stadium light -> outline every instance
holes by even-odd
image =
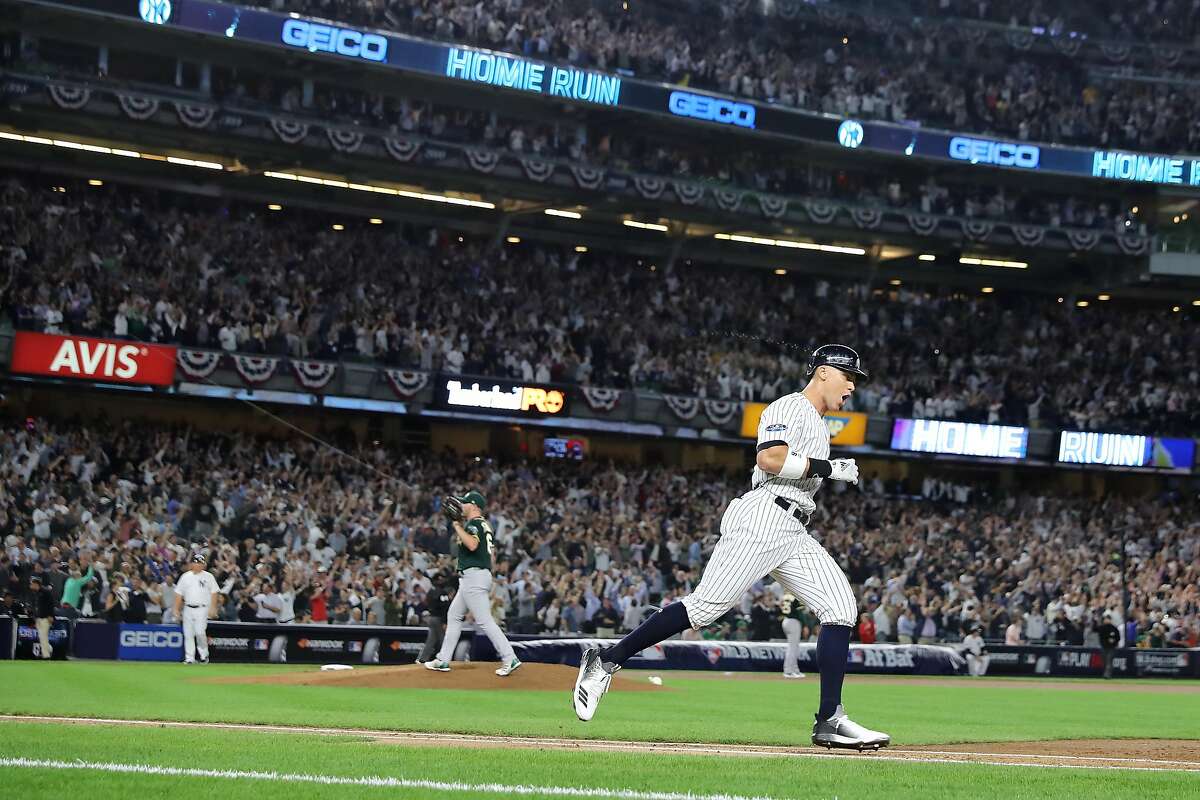
[[[336,223],[331,226],[334,231],[343,231],[345,228],[344,224]]]
[[[588,253],[588,247],[583,245],[577,245],[574,249],[576,253]]]
[[[1020,269],[1024,269],[1028,267],[1027,262],[964,256],[959,259],[959,264],[970,265],[987,266]]]
[[[1096,297],[1100,301],[1107,301],[1111,299],[1111,296],[1108,294],[1101,294]]]
[[[580,220],[582,216],[580,212],[555,209],[545,209],[544,214],[551,216]]]
[[[669,230],[668,226],[666,225],[655,223],[646,223],[628,219],[622,221],[625,226],[642,229],[665,232]]]
[[[854,255],[865,255],[866,251],[863,248],[820,244],[790,240],[776,239],[738,234],[729,234],[720,233],[714,234],[714,238],[727,241],[795,249],[809,250]]]
[[[1192,301],[1192,305],[1195,306],[1200,306],[1200,299],[1197,299]]]
[[[170,157],[162,155],[86,143],[68,139],[56,139],[18,134],[10,130],[0,130],[0,139],[44,146],[49,146],[128,158],[137,158],[158,161],[167,161],[178,164],[219,170],[224,169],[223,165],[216,162]]]
[[[1086,300],[1080,300],[1076,302],[1076,306],[1080,308],[1085,308],[1089,306],[1089,302]]]
[[[214,170],[222,170],[224,167],[220,163],[193,159],[168,156],[165,161],[172,164],[195,167]]]
[[[522,240],[516,236],[506,236],[506,242],[510,244],[519,244]]]
[[[344,181],[286,172],[264,171],[263,176],[269,178],[294,181],[330,187],[383,194],[446,204],[481,208],[490,210],[496,208],[493,203],[465,198],[399,189],[379,185],[351,183]]]
[[[374,217],[368,220],[370,224],[379,225],[383,224],[383,219]]]
[[[994,293],[994,287],[982,287],[980,292],[987,294]]]
[[[774,270],[774,274],[778,276],[782,276],[787,274],[787,270],[782,268],[778,268]]]
[[[918,260],[926,262],[932,262],[936,260],[936,256],[933,254],[922,254],[918,256]]]
[[[103,185],[103,181],[99,179],[89,179],[87,184],[94,187],[98,187]]]
[[[273,211],[281,211],[283,207],[279,204],[272,203],[267,206],[268,210]]]
[[[1181,311],[1181,307],[1177,305],[1172,308],[1172,311],[1177,313]]]
[[[900,286],[902,285],[902,281],[898,279],[893,279],[888,282],[892,286]]]

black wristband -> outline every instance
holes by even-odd
[[[831,475],[832,470],[831,463],[827,460],[809,458],[808,477],[814,477],[812,476],[827,478]]]

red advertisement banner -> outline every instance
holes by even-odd
[[[176,350],[174,346],[137,343],[126,341],[35,333],[20,331],[15,334],[11,365],[11,372],[58,377],[78,378],[105,382],[160,386],[170,386],[174,380],[176,365]]]

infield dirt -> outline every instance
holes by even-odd
[[[277,675],[232,677],[201,679],[205,683],[265,684],[319,686],[335,686],[359,688],[552,691],[571,692],[577,673],[577,668],[565,665],[525,663],[515,672],[504,678],[495,675],[496,664],[492,662],[465,662],[454,664],[450,672],[435,672],[416,665],[329,671],[317,670]],[[611,685],[611,691],[670,691],[643,679],[637,680],[616,674]]]

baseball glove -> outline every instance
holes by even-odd
[[[453,522],[460,522],[463,518],[463,509],[461,501],[456,496],[446,496],[442,502],[442,510],[447,519]]]

